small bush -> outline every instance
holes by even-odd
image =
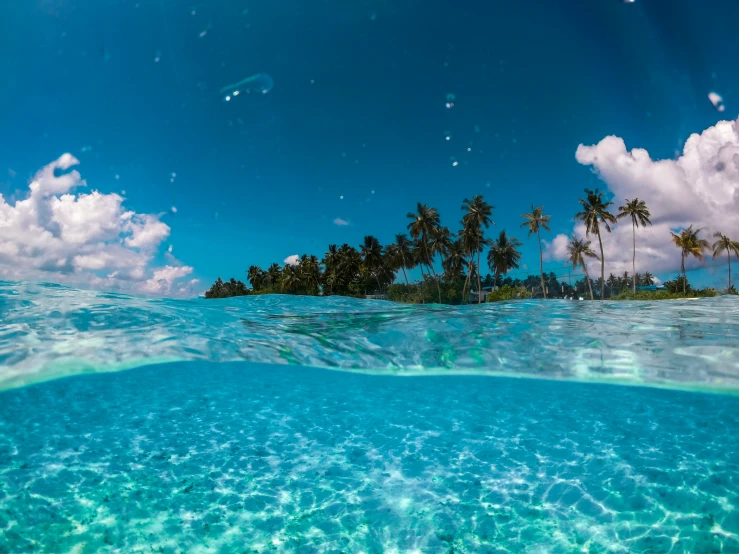
[[[486,302],[494,302],[510,300],[531,298],[531,293],[526,288],[521,286],[517,287],[512,287],[508,285],[504,285],[498,289],[489,293],[486,298]]]
[[[711,288],[708,289],[690,290],[686,295],[681,292],[672,292],[666,289],[654,291],[637,291],[635,296],[631,291],[624,291],[610,299],[615,300],[665,300],[689,298],[693,298],[712,297],[717,296],[717,292]]]

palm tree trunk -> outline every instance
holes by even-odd
[[[597,234],[598,235],[601,257],[601,292],[600,299],[603,300],[604,298],[604,289],[605,285],[604,270],[604,259],[602,242],[599,230]]]
[[[544,285],[543,266],[543,256],[540,236],[540,232],[537,228],[537,233],[540,252],[540,268],[541,282],[543,298],[545,299],[547,298],[545,284]]]
[[[481,249],[478,249],[478,261],[477,265],[478,269],[477,275],[478,291],[478,304],[481,304],[482,295],[481,290],[481,273],[479,270],[480,265],[480,261]]]
[[[585,263],[583,263],[583,268],[585,272],[586,278],[588,285],[591,300],[594,300],[594,298],[591,281],[589,277],[589,275]]]
[[[683,293],[685,296],[686,292],[686,276],[684,260],[685,258],[684,252],[682,253],[681,254],[681,267],[683,274],[683,279],[684,277],[683,284]]]
[[[463,288],[463,301],[466,305],[468,302],[467,293],[466,293],[468,285],[470,280],[471,274],[471,265],[468,261],[468,268],[467,274]]]
[[[430,269],[436,282],[438,294],[438,303],[441,304],[441,293],[440,288],[439,281],[436,274],[432,264],[432,260],[429,257],[427,247],[426,240],[422,238],[424,247],[424,252],[428,262],[428,266]]]
[[[728,271],[729,285],[729,291],[731,288],[731,271],[730,254],[732,253],[727,248]]]
[[[403,271],[405,280],[406,280],[406,283],[409,287],[409,282],[407,276],[405,268],[405,266],[401,267],[402,271]]]
[[[632,268],[633,274],[632,278],[633,282],[633,293],[635,297],[636,291],[636,282],[635,259],[635,225],[633,220],[632,222],[633,245]]]

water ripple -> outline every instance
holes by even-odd
[[[245,297],[218,301],[153,299],[73,289],[55,285],[0,282],[0,388],[8,388],[76,373],[114,371],[157,362],[188,360],[219,362],[243,360],[253,362],[323,367],[343,370],[400,374],[473,373],[594,381],[739,392],[739,297],[725,297],[687,301],[625,302],[524,301],[476,306],[415,306],[335,297],[327,298],[276,296]]]

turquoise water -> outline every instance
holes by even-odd
[[[525,302],[468,308],[416,307],[341,299],[245,298],[222,301],[147,300],[50,286],[3,283],[0,298],[0,444],[0,552],[530,552],[739,552],[739,410],[738,383],[739,302],[732,298],[653,303]]]

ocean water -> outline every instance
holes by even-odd
[[[466,552],[739,552],[739,300],[732,298],[650,303],[522,302],[457,308],[336,299],[258,297],[213,301],[152,300],[45,285],[2,283],[0,287],[0,486],[0,552],[299,552],[303,553]]]

